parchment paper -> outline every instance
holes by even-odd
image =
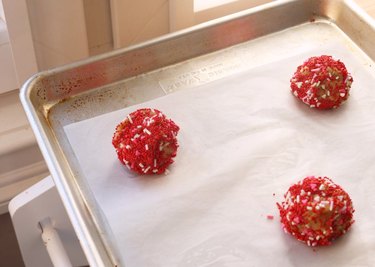
[[[363,68],[361,60],[354,57],[345,47],[337,46],[315,50],[227,77],[196,88],[184,90],[152,101],[66,126],[65,130],[90,187],[115,236],[115,242],[126,266],[318,266],[375,266],[375,148],[375,78]],[[312,249],[282,231],[275,202],[281,201],[289,186],[308,175],[329,176],[349,193],[354,203],[356,221],[351,230],[331,246]],[[116,125],[129,113],[141,107],[150,107],[159,109],[176,122],[181,128],[178,138],[180,145],[175,163],[170,167],[170,174],[155,177],[147,176],[137,176],[129,172],[117,159],[111,140]],[[300,102],[290,93],[289,81],[297,66],[310,56],[328,54],[342,60],[354,77],[351,95],[347,103],[338,109],[329,111],[317,111]],[[267,220],[266,215],[275,215],[275,220]]]

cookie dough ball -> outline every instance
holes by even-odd
[[[116,150],[119,160],[129,169],[139,174],[160,174],[169,172],[167,167],[172,163],[178,148],[177,136],[179,128],[174,122],[166,117],[163,113],[156,109],[144,108],[136,111],[128,115],[121,123],[117,125],[112,141],[112,143]]]
[[[291,80],[291,90],[294,95],[312,108],[325,109],[337,108],[348,99],[351,86],[353,79],[343,63],[339,60],[335,60],[331,56],[324,55],[310,58],[298,67]]]
[[[330,179],[326,177],[318,177],[310,176],[291,186],[284,196],[285,200],[281,203],[277,203],[280,214],[282,227],[286,233],[290,233],[297,239],[305,243],[309,246],[319,246],[330,245],[332,241],[346,233],[353,223],[353,217],[354,209],[350,197],[340,186],[336,184]]]

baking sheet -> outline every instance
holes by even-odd
[[[372,192],[375,188],[375,152],[371,148],[375,140],[375,123],[373,119],[375,112],[374,76],[364,70],[362,61],[354,57],[348,48],[339,44],[307,51],[296,56],[235,74],[193,89],[184,90],[149,102],[65,126],[65,131],[90,187],[114,235],[114,242],[122,257],[122,262],[127,266],[345,266],[373,266],[375,262],[372,255],[375,248],[374,214],[375,208],[375,197]],[[325,175],[331,177],[351,195],[356,210],[355,217],[356,222],[348,233],[331,247],[310,248],[282,232],[275,203],[282,200],[282,196],[291,184],[308,175]],[[118,162],[111,140],[115,126],[129,113],[141,107],[150,107],[160,109],[180,126],[178,154],[169,174],[155,177],[134,175]],[[297,66],[303,62],[307,57],[325,53],[343,60],[354,78],[351,96],[346,104],[334,111],[319,111],[311,109],[297,100],[289,91],[289,80]],[[267,220],[266,215],[275,215],[275,220]]]

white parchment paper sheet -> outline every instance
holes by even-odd
[[[375,78],[362,67],[363,63],[343,47],[322,48],[253,69],[192,89],[179,92],[145,103],[66,126],[65,130],[88,183],[115,236],[115,242],[126,266],[317,266],[375,266],[375,163]],[[354,202],[356,222],[348,234],[336,241],[333,246],[313,249],[297,241],[282,231],[276,205],[291,184],[309,175],[329,176],[350,194]],[[117,159],[111,140],[116,125],[129,113],[141,107],[150,107],[160,109],[180,126],[178,155],[167,176],[137,176],[129,172]],[[352,92],[348,102],[338,109],[330,111],[318,111],[310,108],[296,99],[290,92],[289,81],[297,66],[310,56],[319,55],[325,53],[343,60],[354,78]],[[267,220],[266,215],[275,215],[275,220]]]

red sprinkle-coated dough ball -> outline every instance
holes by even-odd
[[[343,63],[339,60],[334,60],[331,56],[323,55],[322,56],[310,58],[298,67],[291,80],[291,90],[294,95],[312,108],[323,109],[329,109],[338,107],[349,98],[349,92],[353,79]]]
[[[136,111],[128,115],[121,123],[117,125],[112,141],[112,143],[116,150],[119,160],[129,169],[139,174],[160,174],[168,172],[167,167],[172,163],[177,151],[178,145],[176,138],[179,128],[172,120],[167,119],[165,115],[156,109],[144,108]]]
[[[319,246],[330,245],[333,240],[346,233],[346,232],[354,222],[353,217],[354,209],[350,197],[340,186],[336,184],[330,179],[326,177],[318,177],[310,176],[291,186],[284,196],[285,200],[281,203],[277,203],[280,214],[282,227],[286,233],[290,233],[297,239],[305,243],[309,246]]]

